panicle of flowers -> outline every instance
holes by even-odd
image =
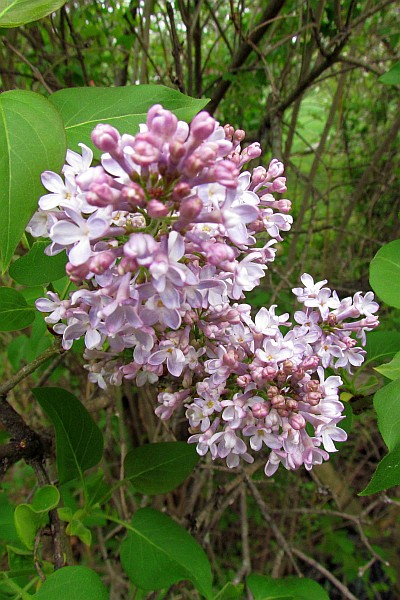
[[[62,338],[63,348],[70,349],[75,339],[84,338],[89,379],[103,388],[131,379],[138,387],[148,383],[158,387],[158,405],[154,410],[161,419],[170,419],[178,411],[186,411],[190,432],[189,443],[196,443],[199,454],[225,459],[228,467],[238,466],[240,459],[252,463],[254,453],[263,450],[268,456],[264,472],[271,476],[282,462],[285,469],[312,468],[336,450],[334,442],[346,440],[346,433],[338,425],[343,418],[338,389],[342,382],[338,375],[325,376],[325,369],[358,367],[364,360],[365,333],[378,325],[372,292],[339,300],[337,294],[305,273],[301,278],[303,286],[292,290],[304,309],[294,313],[295,324],[289,322],[289,314],[276,315],[276,305],[261,309],[253,316],[249,305],[237,302],[260,283],[283,235],[292,226],[291,201],[281,197],[287,190],[283,164],[274,158],[267,169],[259,166],[247,172],[243,167],[262,153],[258,142],[242,148],[245,133],[228,125],[221,127],[207,112],[201,112],[188,125],[157,104],[148,111],[147,120],[136,136],[121,134],[109,125],[98,125],[91,134],[93,142],[102,153],[100,164],[92,166],[93,152],[81,143],[82,154],[68,151],[62,177],[52,172],[43,173],[42,180],[49,193],[39,199],[39,208],[26,229],[34,236],[51,238],[46,252],[51,256],[65,250],[68,256],[67,273],[76,288],[65,300],[52,291],[35,303],[51,329]]]

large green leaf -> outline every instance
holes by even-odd
[[[66,0],[0,0],[0,27],[15,27],[38,20],[57,10],[65,4]]]
[[[78,477],[84,483],[83,472],[87,469],[96,465],[101,460],[103,449],[103,438],[101,432],[85,408],[75,396],[64,389],[47,387],[49,388],[36,388],[32,390],[40,405],[54,425],[56,434],[56,459],[60,485]]]
[[[379,366],[375,367],[375,370],[389,379],[392,380],[400,379],[400,352],[398,352],[390,362]]]
[[[287,577],[280,579],[274,579],[270,577],[253,574],[247,578],[247,584],[254,597],[254,600],[319,600],[329,600],[329,597],[325,590],[317,583],[311,579],[294,577]]]
[[[166,588],[175,583],[182,580],[190,580],[201,594],[207,598],[212,598],[212,577],[210,564],[204,551],[190,534],[166,515],[150,508],[145,508],[137,511],[132,520],[127,537],[122,544],[120,554],[122,566],[132,582],[141,589],[152,590]]]
[[[130,479],[136,490],[144,494],[162,494],[174,489],[186,479],[198,462],[199,456],[193,446],[183,442],[166,442],[146,445],[136,448],[126,455],[124,467],[126,479]]]
[[[25,299],[20,292],[11,288],[0,287],[0,331],[13,331],[23,329],[29,326],[35,320],[35,312],[34,308],[28,305]]]
[[[48,283],[61,278],[65,275],[65,266],[67,262],[67,257],[64,251],[54,256],[49,256],[44,253],[44,249],[50,244],[46,241],[36,241],[27,254],[21,257],[10,266],[9,271],[10,276],[17,282],[23,285],[30,286],[34,286]]]
[[[400,83],[400,61],[397,61],[391,69],[379,77],[379,81],[387,85],[399,85]]]
[[[37,600],[53,600],[57,599],[64,600],[109,600],[109,595],[98,574],[89,568],[82,566],[69,566],[58,570],[48,577],[34,596]]]
[[[378,465],[369,484],[359,495],[364,496],[374,494],[398,485],[400,485],[400,442],[396,447],[383,458]]]
[[[374,397],[374,407],[377,414],[379,430],[389,450],[393,450],[397,446],[400,441],[400,378],[386,385],[377,392]]]
[[[69,148],[77,150],[79,141],[91,146],[97,157],[100,153],[91,142],[90,133],[98,123],[108,123],[114,126],[122,133],[136,134],[140,123],[145,123],[148,109],[153,105],[157,103],[174,112],[179,119],[189,121],[207,104],[208,99],[197,99],[186,96],[175,90],[159,85],[140,85],[127,87],[105,88],[92,87],[63,89],[56,92],[50,96],[50,100],[60,112],[64,120]]]
[[[367,359],[368,362],[379,362],[386,361],[393,357],[396,353],[400,351],[400,332],[394,331],[375,331],[367,333],[367,341],[366,345]]]
[[[400,308],[400,240],[396,240],[384,246],[379,250],[371,262],[370,267],[370,284],[373,289],[384,302],[391,306]]]
[[[58,112],[48,100],[38,94],[28,91],[14,90],[0,94],[0,224],[0,260],[2,271],[6,270],[26,226],[37,207],[39,197],[44,193],[40,178],[41,173],[45,170],[59,171],[65,158],[66,148],[65,134],[62,120]]]
[[[379,464],[376,471],[367,487],[362,491],[360,495],[369,495],[400,484],[400,378],[386,385],[377,392],[374,397],[374,405],[378,419],[378,427],[381,434],[389,451]]]

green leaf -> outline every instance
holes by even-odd
[[[374,361],[379,362],[392,358],[400,349],[400,332],[394,331],[375,331],[367,333],[366,353],[367,351],[367,361],[370,362]]]
[[[329,596],[319,584],[312,580],[307,578],[287,577],[280,579],[274,579],[270,577],[252,574],[247,579],[247,584],[254,597],[254,600],[290,599],[295,600],[329,600]]]
[[[384,246],[379,250],[371,262],[370,267],[370,283],[372,288],[385,303],[400,309],[400,240],[396,240]]]
[[[61,388],[36,388],[32,390],[40,405],[54,425],[56,433],[56,459],[60,485],[78,477],[85,484],[83,472],[87,469],[96,465],[101,460],[103,449],[103,438],[101,432],[81,402],[72,394]]]
[[[84,544],[90,547],[92,540],[92,535],[90,530],[80,520],[76,519],[72,519],[66,529],[66,533],[69,535],[78,537]]]
[[[239,600],[244,597],[243,588],[244,588],[243,584],[234,585],[233,583],[229,582],[224,585],[224,587],[214,596],[213,600]]]
[[[109,600],[109,595],[99,576],[92,570],[86,567],[80,566],[69,566],[58,570],[48,577],[34,596],[37,600],[53,600],[57,598],[64,600]]]
[[[376,372],[377,371],[389,379],[393,380],[400,379],[400,351],[394,357],[391,362],[375,367]]]
[[[132,520],[127,537],[122,544],[120,555],[123,568],[133,583],[141,589],[152,590],[167,588],[171,585],[182,580],[190,580],[201,594],[208,599],[212,598],[212,577],[210,564],[204,551],[189,533],[167,516],[151,508],[145,508],[137,511]]]
[[[66,146],[64,127],[59,113],[47,99],[30,91],[13,90],[0,94],[0,178],[1,182],[0,191],[0,260],[2,271],[6,270],[26,226],[37,207],[39,198],[44,192],[39,175],[45,170],[59,171],[65,158]]]
[[[36,241],[28,253],[16,261],[10,266],[9,271],[10,276],[17,282],[23,285],[32,286],[46,284],[61,278],[65,275],[65,266],[67,262],[67,257],[64,251],[54,256],[48,256],[44,254],[44,250],[50,243],[46,241]]]
[[[173,490],[185,480],[200,460],[194,446],[183,442],[166,442],[146,445],[136,448],[126,455],[124,464],[125,478],[131,481],[136,490],[144,494],[160,494]]]
[[[136,134],[140,123],[145,123],[148,109],[156,103],[162,104],[166,109],[173,111],[179,119],[189,121],[207,104],[208,99],[197,99],[186,96],[175,90],[159,85],[152,85],[132,86],[108,88],[95,87],[62,89],[51,95],[49,99],[56,107],[63,117],[68,141],[68,147],[75,150],[79,150],[78,143],[83,142],[95,151],[95,155],[99,157],[100,153],[91,141],[90,135],[95,126],[99,123],[108,123],[115,127],[122,133]]]
[[[23,329],[29,326],[35,318],[35,309],[29,306],[20,292],[11,288],[0,287],[0,331],[13,331]]]
[[[46,485],[36,491],[31,504],[21,504],[17,506],[14,512],[14,521],[16,530],[20,539],[28,548],[32,550],[34,546],[34,542],[36,534],[40,527],[46,523],[49,510],[53,509],[58,505],[60,497],[58,489],[54,486],[50,485]]]
[[[57,10],[65,4],[66,0],[0,0],[0,27],[15,27],[38,20],[48,15]]]
[[[393,450],[397,446],[400,441],[400,379],[387,384],[375,393],[374,400],[374,407],[377,414],[379,430],[389,450]]]
[[[379,430],[389,451],[379,464],[369,484],[359,495],[369,495],[392,487],[400,483],[400,378],[386,385],[377,392],[374,397],[374,406],[377,414]]]
[[[60,494],[58,490],[55,486],[51,485],[47,485],[38,489],[35,494],[32,500],[31,506],[33,511],[38,512],[36,513],[47,512],[53,509],[58,505],[60,498]]]
[[[359,495],[364,496],[380,492],[400,484],[400,442],[396,447],[383,458],[378,465],[376,470],[369,484]]]
[[[391,69],[379,77],[379,81],[387,85],[396,85],[400,84],[400,61],[398,61]]]
[[[9,542],[14,543],[19,541],[19,537],[16,531],[14,520],[14,508],[10,504],[6,494],[2,491],[0,491],[0,520],[1,542]]]

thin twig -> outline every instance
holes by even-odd
[[[4,37],[1,37],[3,43],[23,61],[31,70],[34,76],[43,86],[50,95],[53,91],[48,85],[40,72],[21,52],[16,48]]]
[[[274,520],[270,515],[267,507],[259,491],[252,480],[246,472],[244,472],[244,477],[249,488],[264,518],[268,523],[271,528],[273,533],[279,544],[285,551],[296,573],[299,577],[303,577],[303,574],[294,558],[292,550],[288,544],[285,537],[277,526]]]
[[[291,551],[302,560],[313,567],[333,583],[338,590],[342,593],[343,597],[349,600],[358,600],[345,585],[340,582],[333,574],[324,567],[317,561],[296,548],[291,547]]]

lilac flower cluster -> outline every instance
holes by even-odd
[[[252,463],[251,451],[269,450],[265,473],[272,476],[281,462],[286,469],[309,468],[327,459],[335,449],[334,441],[344,441],[347,435],[339,426],[343,409],[337,393],[342,380],[336,375],[325,378],[325,369],[358,366],[364,361],[364,334],[379,324],[374,314],[378,307],[371,292],[340,300],[335,292],[305,273],[301,278],[303,286],[292,290],[304,309],[295,313],[293,326],[287,314],[277,316],[274,306],[260,309],[253,318],[250,306],[240,302],[245,293],[259,285],[269,262],[275,260],[276,244],[291,227],[290,201],[281,197],[287,189],[282,164],[274,158],[267,169],[258,166],[250,172],[241,168],[262,153],[258,142],[242,149],[243,132],[228,125],[222,128],[207,112],[200,112],[188,125],[160,106],[154,105],[136,136],[122,135],[110,125],[97,125],[92,134],[93,143],[103,152],[100,165],[92,166],[93,152],[82,143],[82,155],[68,151],[62,177],[46,171],[41,178],[49,193],[40,198],[39,209],[27,227],[32,235],[50,237],[49,256],[65,250],[68,256],[67,273],[77,289],[63,300],[53,291],[35,303],[54,333],[61,336],[64,349],[70,348],[74,340],[84,337],[90,380],[103,388],[131,379],[138,387],[148,383],[158,386],[157,416],[167,420],[179,409],[185,410],[190,427],[189,443],[196,443],[199,454],[223,458],[229,467],[236,467],[241,459]]]

